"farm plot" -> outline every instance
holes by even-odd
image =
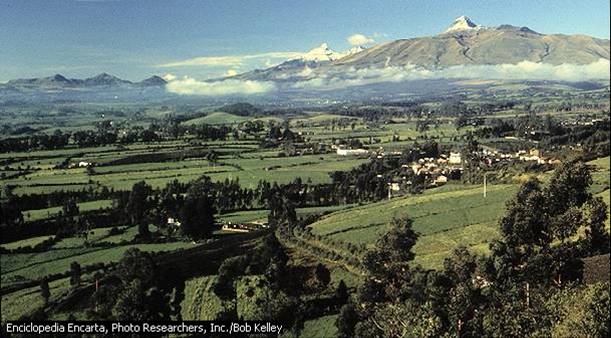
[[[44,306],[44,301],[39,286],[35,286],[7,294],[2,296],[1,319],[2,323],[9,320],[18,320],[20,317],[29,315]],[[49,283],[49,288],[51,296],[49,301],[53,301],[60,298],[70,289],[69,278],[64,278]]]
[[[214,125],[228,124],[235,124],[247,121],[252,118],[232,114],[223,112],[214,112],[202,117],[191,119],[186,121],[182,123],[186,125],[209,124]]]
[[[438,267],[446,255],[459,245],[464,245],[482,251],[481,245],[498,236],[497,222],[504,213],[505,203],[518,190],[516,185],[496,185],[488,188],[487,198],[483,198],[483,189],[471,187],[467,189],[441,192],[419,196],[410,196],[348,209],[333,213],[312,224],[313,233],[349,243],[373,245],[379,236],[387,231],[393,216],[409,215],[414,221],[414,230],[421,235],[414,249],[420,262],[428,267]]]
[[[26,221],[31,221],[51,218],[58,214],[62,209],[62,207],[53,207],[49,208],[23,211],[24,219]],[[90,211],[106,209],[111,207],[113,202],[112,200],[98,200],[92,201],[78,203],[79,212],[83,212]]]
[[[241,211],[218,215],[218,219],[223,222],[240,223],[244,223],[256,221],[266,221],[269,211],[265,209],[263,210],[257,210]],[[345,209],[350,207],[353,205],[341,205],[337,206],[315,207],[301,208],[297,208],[296,212],[299,217],[304,217],[313,214],[319,214]]]
[[[137,248],[143,251],[153,252],[162,251],[171,251],[179,249],[184,249],[193,247],[197,245],[189,242],[173,242],[171,243],[149,244],[136,244],[120,246],[109,248],[80,248],[60,249],[50,250],[44,253],[24,254],[5,254],[1,255],[2,279],[3,283],[16,278],[25,279],[38,279],[49,274],[65,272],[69,270],[71,262],[76,262],[82,265],[89,265],[97,263],[106,263],[119,261],[127,250],[131,248]]]
[[[220,173],[213,173],[209,175],[214,181],[221,181],[227,179],[238,179],[243,187],[255,188],[260,180],[265,180],[270,182],[285,183],[291,182],[299,176],[305,183],[308,179],[315,183],[325,183],[330,182],[329,172],[340,170],[347,170],[366,162],[368,159],[341,158],[334,155],[327,155],[323,156],[308,156],[284,158],[247,159],[229,160],[226,161],[240,166],[242,170],[234,171],[228,171]]]

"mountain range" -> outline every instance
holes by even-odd
[[[346,52],[337,52],[324,43],[297,57],[268,68],[255,70],[231,76],[202,81],[197,84],[205,83],[204,89],[212,83],[230,80],[234,83],[241,81],[253,81],[271,83],[277,92],[292,92],[311,90],[326,90],[320,87],[302,85],[321,82],[327,85],[333,81],[334,86],[325,89],[345,89],[350,86],[383,82],[367,82],[373,75],[383,73],[383,80],[407,69],[432,73],[458,66],[476,66],[515,65],[528,62],[526,66],[543,65],[556,67],[590,65],[603,60],[594,74],[602,74],[602,79],[608,81],[609,75],[600,70],[610,60],[610,40],[583,35],[543,34],[526,27],[507,25],[488,27],[476,24],[466,16],[460,16],[447,29],[433,36],[394,40],[369,47],[356,46]],[[86,79],[71,79],[59,74],[50,77],[12,80],[0,86],[0,99],[8,97],[12,99],[19,96],[36,94],[53,95],[55,100],[63,92],[70,93],[71,97],[103,92],[108,97],[158,97],[165,92],[167,81],[157,75],[138,82],[132,82],[104,73]],[[409,75],[390,80],[395,82],[410,81]],[[471,79],[478,77],[467,72]],[[559,72],[570,73],[565,68]]]
[[[8,81],[6,86],[18,89],[79,89],[105,87],[163,87],[167,82],[162,78],[158,76],[152,76],[140,82],[133,82],[116,77],[106,73],[102,73],[92,77],[83,79],[70,79],[60,74],[48,77],[40,78],[20,79]]]
[[[391,67],[400,67],[413,66],[429,70],[436,70],[459,65],[486,65],[517,64],[524,61],[554,65],[568,64],[577,65],[586,65],[603,59],[610,60],[610,41],[583,35],[543,34],[526,27],[518,27],[510,25],[503,25],[496,27],[486,27],[476,24],[466,16],[460,16],[446,30],[436,36],[394,40],[347,54],[328,52],[334,57],[325,59],[303,59],[289,60],[277,66],[262,70],[257,70],[234,76],[233,78],[264,81],[286,81],[291,79],[316,77],[325,74],[339,74],[352,72],[362,69],[381,69]],[[329,50],[325,44],[313,50],[319,50],[323,47]]]

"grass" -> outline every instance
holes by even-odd
[[[51,207],[51,208],[32,210],[27,210],[22,212],[24,215],[24,220],[29,221],[52,218],[59,213],[62,209],[62,207]],[[95,200],[97,201],[82,202],[78,203],[79,211],[81,212],[98,210],[110,208],[113,202],[112,200]]]
[[[18,241],[8,243],[0,245],[2,248],[10,250],[29,246],[33,247],[52,237],[53,236],[36,236],[38,237],[34,237]]]
[[[274,311],[279,310],[279,306],[289,298],[281,291],[276,291],[264,284],[262,276],[253,275],[255,276],[243,276],[236,281],[236,309],[238,317],[243,320],[264,320],[274,318]]]
[[[95,174],[89,176],[84,168],[36,170],[19,177],[0,180],[3,185],[15,186],[14,194],[49,193],[55,191],[81,190],[91,187],[98,189],[103,186],[117,190],[129,190],[136,182],[143,180],[155,188],[159,188],[174,180],[184,183],[194,180],[204,175],[210,176],[214,181],[222,181],[226,179],[239,179],[244,187],[254,188],[260,180],[282,183],[288,183],[297,177],[317,183],[330,182],[329,172],[340,170],[348,170],[368,160],[339,157],[334,154],[301,156],[295,157],[277,157],[278,151],[265,150],[260,152],[252,151],[256,145],[243,141],[221,143],[210,142],[208,146],[212,149],[216,147],[221,151],[233,151],[242,153],[241,159],[234,155],[224,155],[219,159],[219,163],[212,163],[202,158],[195,158],[171,162],[157,162],[101,166],[94,168]],[[161,148],[168,152],[167,148],[182,151],[172,143],[168,147],[154,146],[126,151],[117,151],[111,148],[104,152],[81,156],[89,162],[101,163],[125,157],[134,153],[149,153]],[[53,208],[30,212],[32,220],[51,216],[60,209]]]
[[[12,320],[17,320],[23,316],[29,315],[43,306],[44,302],[40,292],[40,287],[38,286],[24,289],[4,295],[2,297],[1,315],[2,315],[1,321],[4,322]],[[51,301],[58,299],[70,289],[69,278],[64,278],[49,283],[49,287],[51,295],[50,300]]]
[[[592,174],[594,182],[592,186],[592,190],[596,197],[601,197],[607,206],[607,211],[608,217],[606,223],[607,229],[611,229],[610,222],[611,218],[610,209],[610,173],[611,165],[609,156],[588,162],[588,164],[594,167],[593,173]]]
[[[465,245],[479,252],[485,251],[488,242],[498,236],[497,222],[504,213],[506,200],[512,197],[517,189],[515,185],[497,185],[489,187],[487,197],[483,199],[483,189],[469,186],[462,190],[448,189],[448,191],[441,190],[418,196],[409,196],[347,209],[333,213],[312,224],[313,233],[346,242],[372,246],[380,235],[388,231],[392,217],[408,214],[414,221],[414,229],[420,236],[414,250],[417,256],[417,262],[428,268],[437,268],[448,254],[458,246]]]
[[[109,232],[113,227],[106,227],[104,228],[98,228],[90,230],[87,239],[83,236],[63,238],[53,246],[54,249],[73,248],[83,247],[86,246],[86,242],[91,244],[100,243],[109,243],[116,244],[122,241],[130,241],[137,233],[137,227],[119,227],[118,229],[125,232],[120,234],[109,236]]]
[[[337,336],[337,328],[335,325],[338,315],[328,315],[311,320],[305,321],[302,329],[299,335],[300,338],[310,338],[329,337],[333,337]]]
[[[216,217],[221,221],[225,222],[238,223],[244,223],[258,221],[266,221],[269,211],[265,209],[266,210],[259,210],[241,211],[235,212],[219,215]],[[340,210],[348,208],[353,205],[340,205],[338,206],[317,207],[299,208],[297,209],[297,213],[299,217],[307,216],[313,214],[318,214]]]
[[[217,320],[221,314],[234,308],[235,304],[235,300],[226,301],[222,300],[212,291],[217,278],[216,276],[203,276],[186,281],[184,292],[185,297],[181,304],[181,312],[182,320]]]
[[[347,209],[328,215],[312,225],[313,233],[328,236],[335,236],[347,232],[390,224],[393,217],[407,215],[414,219],[414,229],[422,235],[426,235],[488,220],[495,219],[497,215],[491,215],[489,211],[500,204],[501,205],[516,191],[516,187],[512,185],[497,185],[488,187],[487,199],[483,197],[483,188],[474,188],[470,187],[466,189],[413,196],[408,196]],[[356,237],[353,241],[360,241]]]
[[[82,266],[98,263],[107,263],[119,261],[127,250],[131,248],[137,248],[143,251],[153,252],[160,251],[169,251],[193,247],[195,244],[183,242],[171,242],[173,243],[149,244],[136,244],[107,248],[74,248],[50,250],[42,253],[20,254],[10,254],[1,256],[2,278],[2,283],[20,279],[38,279],[49,274],[64,272],[70,270],[70,264],[75,261]]]
[[[241,185],[250,188],[255,188],[260,180],[265,180],[270,182],[285,183],[292,182],[295,178],[300,177],[303,182],[311,181],[313,183],[327,183],[331,181],[329,174],[331,172],[341,170],[347,170],[366,162],[366,159],[341,158],[334,155],[328,155],[324,156],[306,156],[286,158],[265,158],[264,160],[256,159],[242,159],[228,162],[241,166],[242,170],[218,173],[214,173],[209,175],[214,181],[221,181],[227,179],[239,179]]]
[[[250,120],[249,117],[240,116],[223,112],[213,112],[205,116],[193,119],[183,122],[188,125],[201,124],[210,124],[214,125],[227,124],[235,124],[243,122]]]

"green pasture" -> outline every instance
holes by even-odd
[[[31,221],[51,218],[58,214],[58,213],[62,211],[62,207],[53,207],[49,208],[32,210],[27,210],[22,212],[25,221]],[[78,203],[79,211],[80,212],[99,210],[110,208],[114,202],[111,200],[97,200],[95,201],[91,201]]]
[[[44,300],[41,294],[39,285],[34,287],[23,289],[18,291],[3,295],[1,299],[2,304],[1,309],[1,320],[3,323],[10,320],[17,320],[23,316],[29,315],[44,306]],[[70,289],[69,278],[65,278],[49,282],[50,297],[50,301],[60,300]]]
[[[315,319],[304,321],[303,328],[299,334],[299,338],[309,338],[332,337],[337,337],[337,328],[335,325],[338,315],[329,315],[321,317]]]
[[[235,308],[235,300],[222,300],[212,291],[217,279],[217,276],[203,276],[191,279],[185,282],[184,299],[181,304],[181,312],[182,320],[216,320],[220,318],[222,314]]]
[[[223,112],[213,112],[205,116],[193,119],[183,122],[183,123],[188,125],[203,124],[219,125],[224,124],[235,124],[243,122],[250,120],[250,117],[240,116]]]
[[[33,237],[26,239],[13,242],[7,243],[0,245],[2,248],[10,250],[25,247],[29,247],[29,246],[33,247],[52,237],[53,236],[36,236],[38,237]]]
[[[137,248],[143,251],[153,252],[162,251],[170,251],[181,249],[190,248],[197,245],[189,242],[172,242],[170,243],[148,244],[136,244],[105,248],[81,248],[55,249],[40,253],[14,254],[5,254],[1,255],[2,278],[3,285],[6,282],[19,279],[38,279],[49,274],[65,272],[69,270],[71,262],[76,262],[83,266],[98,263],[107,263],[119,261],[127,250],[131,248]]]
[[[244,223],[256,221],[267,221],[267,218],[269,211],[265,209],[263,210],[256,210],[240,211],[217,215],[218,220],[223,222],[240,223]],[[350,207],[353,205],[340,205],[338,206],[312,207],[304,208],[297,208],[297,213],[298,217],[302,217],[307,216],[313,214],[320,214],[345,209]]]
[[[483,188],[470,186],[462,190],[439,191],[418,196],[408,196],[338,211],[326,216],[311,225],[313,233],[337,240],[358,244],[373,245],[379,236],[387,231],[393,217],[407,215],[414,220],[414,229],[420,236],[414,250],[417,255],[417,261],[428,267],[438,267],[445,256],[458,246],[463,245],[475,248],[483,243],[487,243],[498,236],[497,223],[504,213],[506,201],[518,190],[516,185],[496,185],[488,187],[487,197],[483,198]]]

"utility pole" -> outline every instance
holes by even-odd
[[[483,190],[483,197],[486,198],[487,196],[487,173],[488,172],[484,173],[484,177]]]

